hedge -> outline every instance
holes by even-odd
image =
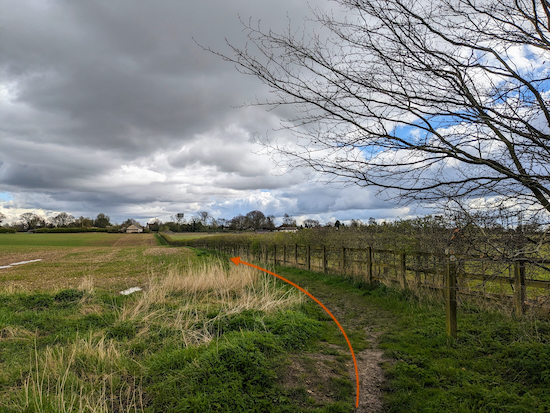
[[[95,232],[108,232],[108,228],[93,228],[81,227],[78,227],[74,228],[40,228],[35,230],[35,233],[74,233]]]

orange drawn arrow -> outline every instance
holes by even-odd
[[[242,261],[240,257],[234,257],[229,259],[238,266],[240,264],[248,265],[249,266],[265,272],[274,276],[291,285],[295,287],[307,295],[323,308],[330,316],[335,322],[341,331],[346,340],[350,350],[353,359],[356,377],[356,408],[359,406],[360,388],[358,373],[358,369],[356,360],[354,352],[351,344],[343,328],[334,315],[330,312],[326,306],[322,304],[319,300],[303,288],[279,275],[270,271],[266,269],[244,261]]]

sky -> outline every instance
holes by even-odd
[[[263,28],[283,29],[290,23],[298,28],[311,7],[331,8],[334,3],[324,0],[299,1],[293,0],[205,0],[196,2],[169,0],[104,0],[82,1],[56,0],[3,0],[0,4],[0,193],[0,211],[13,223],[23,212],[35,212],[46,217],[62,212],[94,218],[99,213],[106,213],[114,223],[133,218],[142,223],[158,218],[165,222],[181,211],[188,217],[204,209],[217,218],[228,218],[257,209],[280,218],[287,213],[300,220],[310,218],[324,222],[374,218],[381,220],[410,217],[419,210],[386,201],[372,188],[328,186],[306,170],[280,170],[255,141],[256,136],[268,136],[272,139],[289,139],[288,132],[278,130],[284,113],[246,104],[266,96],[268,90],[256,78],[240,74],[231,63],[203,50],[198,44],[229,54],[226,40],[243,47],[247,39],[240,21],[260,21]]]

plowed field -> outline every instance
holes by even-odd
[[[54,290],[64,288],[77,288],[84,283],[110,290],[117,290],[137,286],[144,286],[150,276],[164,273],[168,267],[176,265],[185,265],[192,251],[185,248],[175,248],[158,246],[154,234],[95,234],[0,234],[0,266],[25,261],[41,259],[41,261],[0,269],[0,290],[16,291],[21,290]]]

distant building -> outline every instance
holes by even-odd
[[[128,233],[142,233],[143,231],[143,229],[142,228],[132,224],[133,225],[131,225],[127,227],[125,232]]]
[[[290,227],[280,226],[275,229],[275,232],[298,232],[298,228],[296,227]]]

